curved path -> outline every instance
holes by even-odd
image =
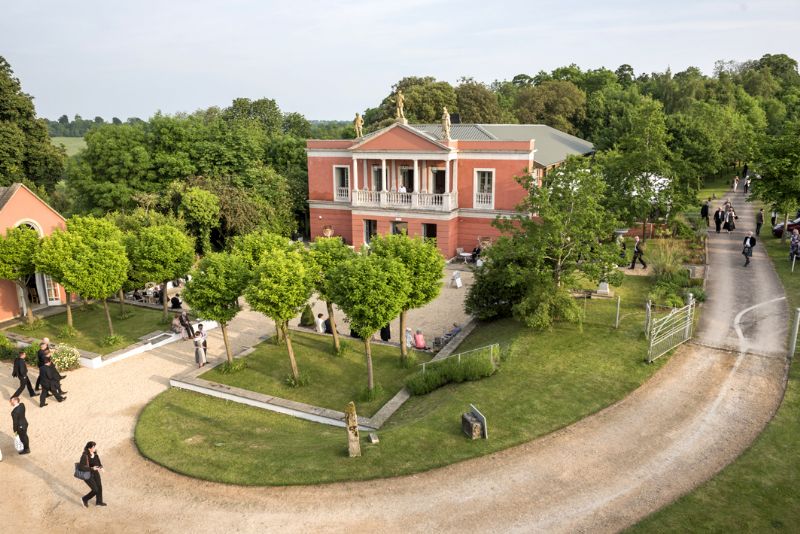
[[[706,480],[741,453],[761,431],[779,405],[785,383],[786,305],[780,284],[764,253],[757,249],[752,267],[742,268],[741,235],[712,235],[709,293],[699,333],[700,344],[686,345],[646,384],[618,404],[549,436],[496,454],[413,476],[368,482],[335,484],[314,487],[246,488],[196,481],[170,472],[139,457],[131,435],[139,412],[148,400],[165,389],[168,377],[192,364],[189,345],[175,345],[95,371],[74,371],[64,385],[75,392],[64,404],[53,403],[41,410],[29,404],[32,454],[24,458],[10,453],[9,417],[1,411],[0,446],[7,453],[0,470],[7,496],[0,501],[4,529],[16,531],[24,525],[63,532],[221,532],[289,531],[306,532],[402,531],[611,532],[628,526]],[[86,486],[71,477],[71,467],[87,436],[97,441],[107,469],[104,479],[109,507],[84,509],[78,501]],[[250,345],[254,332],[264,332],[264,324],[253,314],[243,313],[233,328],[237,345]],[[5,399],[13,388],[4,364],[0,388]],[[740,205],[740,228],[753,219],[752,208]]]

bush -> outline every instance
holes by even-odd
[[[60,329],[58,335],[59,339],[70,339],[76,336],[78,332],[76,328],[66,325]]]
[[[706,293],[702,287],[693,287],[689,289],[689,291],[697,302],[704,302],[706,299]]]
[[[406,387],[412,395],[423,395],[431,392],[447,384],[478,380],[493,375],[497,368],[489,350],[487,352],[465,358],[459,363],[457,359],[453,357],[427,365],[425,371],[420,371],[409,377],[406,381]]]
[[[350,350],[350,343],[347,341],[341,338],[341,335],[340,338],[339,350],[335,351],[334,355],[337,357],[344,357],[346,353]]]
[[[359,400],[363,402],[371,402],[384,393],[384,390],[382,386],[376,384],[372,390],[365,387],[361,392],[359,396]]]
[[[0,333],[0,360],[12,360],[16,357],[18,349],[15,344],[8,339],[4,334]]]
[[[67,371],[79,367],[79,362],[80,354],[78,350],[72,347],[65,345],[59,345],[51,354],[51,360],[58,371]]]
[[[300,319],[300,326],[306,327],[310,327],[314,326],[315,322],[314,315],[312,310],[309,304],[306,305],[302,312]]]
[[[19,328],[24,331],[28,332],[29,331],[33,331],[42,328],[46,325],[46,321],[38,317],[34,317],[34,319],[32,323],[23,322]]]
[[[220,373],[225,374],[232,374],[243,370],[247,367],[247,363],[245,359],[236,359],[231,362],[226,362],[216,368]]]
[[[665,240],[661,242],[659,247],[652,247],[652,252],[649,257],[653,268],[653,274],[659,279],[676,275],[685,269],[683,267],[684,255],[678,244],[671,240]]]
[[[296,380],[292,374],[287,375],[283,381],[290,387],[295,388],[306,386],[310,384],[311,382],[310,376],[306,373],[300,372],[298,377]]]
[[[115,345],[120,344],[124,341],[124,337],[120,335],[112,335],[105,337],[102,341],[101,345],[106,347]]]

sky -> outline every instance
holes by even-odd
[[[190,0],[80,0],[73,2],[45,0],[0,0],[0,54],[10,63],[25,92],[33,96],[39,116],[55,119],[64,114],[106,118],[149,117],[158,111],[170,114],[229,104],[236,97],[274,98],[282,110],[300,112],[310,119],[351,119],[355,112],[378,105],[401,77],[426,75],[455,84],[463,75],[488,83],[574,63],[585,69],[631,64],[636,74],[695,66],[711,75],[715,61],[759,59],[765,53],[784,53],[800,60],[800,0],[760,0],[748,2],[689,0],[578,0],[458,0],[335,0],[321,1],[299,0]]]

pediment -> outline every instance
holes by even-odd
[[[442,152],[449,152],[449,147],[438,142],[427,135],[403,124],[396,123],[371,135],[355,145],[350,149],[355,152],[369,152],[373,151],[380,152],[394,151],[427,152],[433,151]]]

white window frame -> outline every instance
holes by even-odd
[[[408,193],[413,188],[414,178],[414,167],[407,165],[398,165],[397,187],[399,191],[400,184],[405,185],[403,179],[404,171],[410,171],[410,184],[405,186]]]
[[[475,168],[473,174],[473,208],[476,209],[494,209],[496,196],[495,193],[497,179],[496,168]],[[479,172],[491,172],[492,176],[491,193],[491,198],[492,200],[490,208],[486,208],[482,206],[479,208],[476,201],[477,200],[479,177],[478,179]]]
[[[350,166],[348,165],[332,165],[333,197],[334,201],[343,202],[348,202],[350,199],[352,188]],[[337,198],[337,191],[338,187],[337,178],[337,169],[342,168],[347,170],[347,179],[348,199],[341,199]]]

